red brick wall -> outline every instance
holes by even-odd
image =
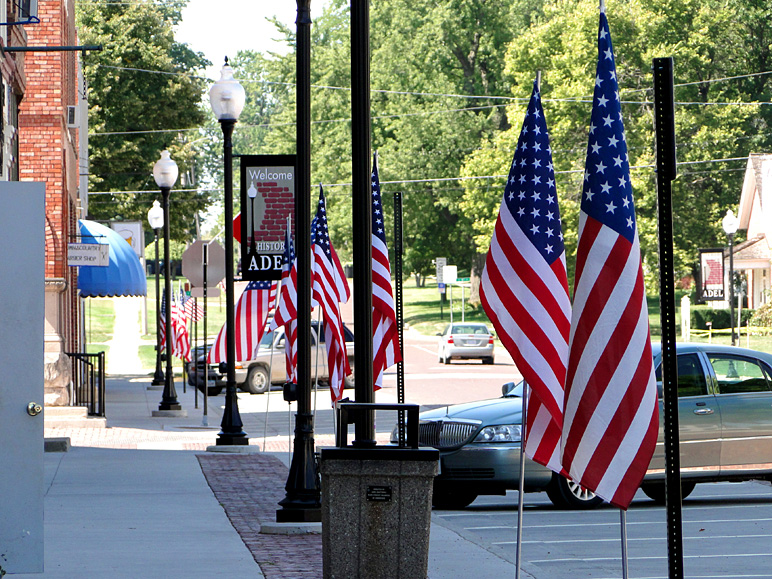
[[[20,107],[19,120],[19,173],[21,181],[43,181],[46,187],[46,278],[64,278],[67,282],[67,296],[61,301],[66,309],[59,329],[68,351],[76,348],[77,315],[75,294],[77,282],[74,269],[67,266],[67,243],[75,241],[77,217],[77,164],[77,133],[66,126],[67,106],[77,104],[76,81],[76,52],[28,52],[25,59],[26,93]],[[40,24],[26,26],[29,46],[71,46],[77,44],[74,22],[74,0],[40,0],[38,6]]]

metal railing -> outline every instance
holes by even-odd
[[[95,353],[75,353],[65,352],[70,357],[72,364],[72,389],[70,395],[70,406],[87,406],[89,416],[105,417],[105,384],[106,380],[105,367],[105,351]]]

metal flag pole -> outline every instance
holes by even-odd
[[[620,509],[621,542],[622,556],[622,565],[623,579],[628,579],[628,558],[627,543],[626,510]]]
[[[208,301],[208,283],[207,276],[208,272],[209,250],[209,242],[202,244],[203,291],[204,310],[203,317],[203,324],[204,378],[203,403],[203,407],[202,426],[208,426],[208,403],[209,367],[207,361],[209,352],[207,346],[207,317],[208,313],[207,309]],[[196,367],[198,365],[196,360]]]
[[[522,535],[523,509],[524,491],[525,461],[525,456],[524,451],[526,431],[526,418],[527,400],[529,389],[528,385],[524,380],[523,387],[521,431],[519,481],[517,529],[516,550],[516,579],[520,579],[521,561]]]

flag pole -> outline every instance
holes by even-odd
[[[628,579],[628,558],[627,543],[626,510],[620,509],[621,542],[623,579]]]
[[[521,437],[520,450],[519,484],[518,503],[518,517],[516,547],[516,568],[515,579],[520,579],[521,561],[522,533],[523,510],[524,490],[525,462],[525,456],[524,451],[526,431],[526,414],[527,400],[529,388],[527,382],[523,381],[523,385]]]

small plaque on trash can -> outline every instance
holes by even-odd
[[[391,502],[392,496],[392,486],[367,486],[366,499],[370,502]]]

